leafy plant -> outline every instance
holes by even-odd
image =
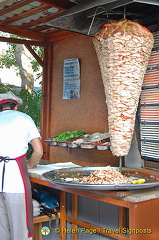
[[[29,90],[23,89],[16,95],[18,96],[23,100],[23,104],[19,106],[18,110],[27,114],[32,117],[33,121],[34,119],[35,124],[39,129],[40,131],[40,127],[41,109],[41,105],[42,91],[40,90],[36,91],[35,90],[33,94],[31,94],[27,91]]]
[[[24,74],[21,69],[25,69],[25,71],[29,71],[25,68],[25,64],[26,58],[29,63],[30,63],[30,67],[31,73],[34,72],[33,79],[34,77],[34,81],[38,80],[41,78],[42,74],[42,69],[39,63],[36,59],[31,56],[27,54],[26,48],[21,44],[11,43],[7,43],[7,49],[3,49],[2,52],[0,50],[0,67],[1,69],[5,68],[9,69],[11,68],[15,70],[16,74],[16,75],[21,77],[22,83],[23,83],[24,81],[26,85],[26,78],[27,78],[29,82],[29,74]],[[43,56],[44,48],[40,46],[32,46],[32,48],[38,56],[42,59],[43,59]],[[9,33],[10,38],[22,39],[26,39],[16,35],[10,34]],[[0,32],[0,36],[2,35],[3,37],[3,33]],[[23,55],[24,56],[25,54],[25,61],[22,56]],[[24,89],[23,85],[24,84],[21,85]],[[17,50],[17,46],[19,46],[18,48]],[[18,52],[18,56],[17,54]]]
[[[5,93],[9,91],[12,91],[15,95],[19,97],[23,100],[23,104],[19,106],[18,110],[27,114],[32,118],[39,130],[40,130],[40,126],[41,110],[41,106],[42,90],[34,91],[31,95],[27,89],[22,89],[18,92],[14,90],[14,86],[12,85],[7,85],[0,83],[0,93]]]
[[[52,139],[55,141],[66,141],[72,138],[80,136],[84,134],[85,134],[85,130],[80,130],[82,131],[78,130],[74,130],[76,131],[66,131],[60,134],[55,138]]]

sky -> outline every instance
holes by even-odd
[[[0,78],[2,82],[2,83],[6,83],[13,84],[17,86],[20,86],[21,82],[20,78],[17,76],[16,75],[15,71],[12,69],[7,69],[5,68],[1,69],[0,67]],[[7,44],[3,42],[0,42],[0,53],[2,53],[3,49],[7,49]]]
[[[12,68],[13,69],[0,68],[0,78],[2,83],[7,83],[12,85],[19,86],[17,87],[21,86],[21,79],[18,75],[17,77],[15,70]],[[0,53],[2,53],[3,49],[7,49],[7,44],[4,42],[0,42]],[[40,80],[41,82],[41,78],[39,81],[36,81],[35,81],[34,85],[35,87],[39,87],[39,82]],[[30,55],[29,51],[28,50],[28,55]]]

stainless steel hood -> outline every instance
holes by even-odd
[[[79,33],[92,36],[100,29],[103,24],[111,23],[115,20],[119,20],[125,17],[130,20],[136,21],[145,26],[147,26],[159,23],[159,0],[137,0],[139,1],[131,0],[69,0],[77,4],[65,12],[53,19],[47,24],[58,29],[62,29]]]

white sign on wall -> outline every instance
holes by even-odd
[[[64,60],[63,73],[63,99],[79,99],[80,97],[80,68],[79,59],[77,58],[74,58],[70,59],[66,59]]]

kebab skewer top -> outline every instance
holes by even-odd
[[[138,23],[123,18],[121,21],[106,25],[104,25],[100,31],[94,36],[93,41],[97,56],[101,72],[101,76],[103,81],[106,98],[106,101],[108,109],[108,120],[112,154],[118,156],[126,156],[128,153],[130,148],[135,122],[136,113],[139,101],[144,75],[146,71],[154,40],[153,34],[147,29]]]

